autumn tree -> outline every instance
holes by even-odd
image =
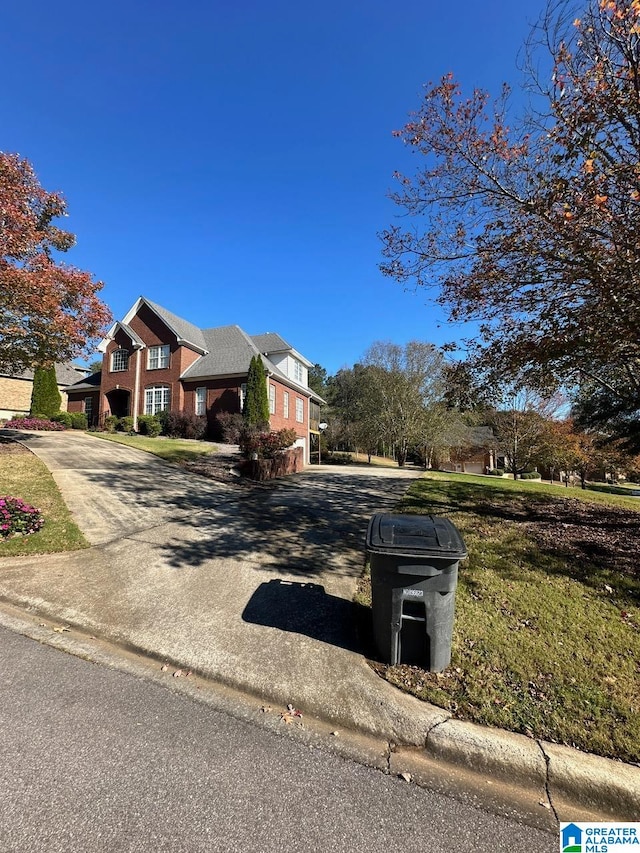
[[[400,188],[392,196],[402,212],[415,220],[407,226],[395,225],[383,233],[383,272],[398,280],[436,288],[436,297],[455,321],[477,321],[480,339],[468,344],[496,375],[524,378],[527,384],[578,386],[588,381],[607,392],[627,414],[626,430],[639,432],[640,388],[640,168],[640,3],[636,0],[586,0],[581,14],[568,16],[576,4],[563,0],[549,6],[528,44],[531,72],[525,82],[532,100],[521,116],[514,114],[507,85],[495,99],[479,89],[466,95],[451,74],[426,87],[420,108],[396,135],[422,159],[413,177],[397,173]]]
[[[17,155],[0,152],[0,369],[10,373],[38,366],[49,366],[57,361],[68,361],[83,354],[89,341],[101,335],[110,316],[107,308],[96,295],[103,285],[93,280],[92,275],[60,262],[59,255],[68,251],[75,243],[75,236],[54,224],[58,218],[66,215],[66,203],[60,194],[46,191],[41,187],[30,163]]]

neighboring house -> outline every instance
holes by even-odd
[[[15,414],[26,415],[30,412],[34,370],[25,370],[15,374],[0,374],[0,418],[7,419]],[[55,364],[57,384],[62,397],[61,410],[66,410],[68,405],[66,389],[87,375],[87,370],[70,363]]]
[[[470,427],[464,441],[458,447],[450,447],[442,460],[439,465],[440,469],[444,471],[479,474],[483,474],[497,467],[496,461],[495,439],[491,427],[485,426]]]
[[[298,446],[305,448],[305,460],[309,461],[311,444],[317,442],[320,404],[325,402],[308,387],[308,370],[313,364],[273,332],[250,337],[237,325],[201,329],[141,296],[122,320],[114,324],[98,348],[103,354],[102,370],[69,388],[69,411],[85,411],[92,425],[101,424],[107,415],[138,417],[164,410],[206,415],[210,426],[215,429],[215,416],[221,412],[240,413],[243,405],[248,369],[252,357],[260,355],[265,368],[270,406],[270,424],[272,429],[295,428]]]

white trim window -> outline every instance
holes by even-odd
[[[170,361],[170,345],[162,345],[149,347],[148,352],[147,369],[150,370],[168,368]]]
[[[145,414],[150,415],[154,415],[161,411],[168,411],[170,406],[170,388],[167,386],[152,386],[145,389]]]
[[[276,410],[276,389],[274,385],[269,384],[269,411],[271,415],[275,414]]]
[[[243,413],[247,390],[247,383],[242,383],[239,390],[240,410]]]
[[[206,387],[199,387],[195,389],[195,415],[201,416],[206,414]]]
[[[128,370],[128,366],[129,354],[128,350],[120,348],[114,351],[111,356],[111,372],[119,372]]]
[[[289,393],[285,391],[283,394],[283,415],[285,419],[289,419]]]
[[[303,367],[302,363],[298,360],[294,358],[293,360],[293,364],[294,380],[299,383],[303,385],[304,378]]]
[[[304,423],[304,403],[302,399],[296,396],[295,406],[296,410],[296,421],[300,423]]]

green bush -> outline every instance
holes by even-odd
[[[72,429],[79,430],[87,430],[88,426],[88,422],[87,415],[83,412],[75,412],[71,413],[72,420],[71,425]]]
[[[59,412],[61,407],[61,396],[58,388],[54,366],[48,368],[36,367],[34,373],[30,412],[33,417],[39,417],[43,416],[49,419],[55,414]]]
[[[73,421],[73,417],[71,412],[66,411],[59,411],[51,417],[51,421],[63,424],[67,428],[72,428]]]
[[[132,433],[134,430],[134,418],[131,416],[127,416],[117,419],[116,430],[127,433]]]
[[[137,422],[138,426],[138,431],[141,435],[145,435],[151,437],[155,437],[159,436],[162,430],[162,426],[159,420],[153,415],[140,415]]]
[[[107,415],[104,420],[104,428],[106,432],[112,433],[116,431],[117,426],[119,419],[117,416],[111,415]]]
[[[524,472],[519,475],[519,479],[528,480],[541,479],[541,475],[537,472]]]
[[[495,468],[488,471],[488,475],[493,476],[501,477],[504,476],[504,469],[499,468]]]

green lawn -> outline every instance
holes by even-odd
[[[115,442],[156,455],[166,461],[175,463],[196,460],[204,455],[208,455],[216,452],[217,446],[210,442],[157,437],[151,438],[146,436],[130,435],[123,433],[112,433],[95,432],[86,434],[97,438]]]
[[[18,497],[41,510],[45,519],[45,524],[40,531],[25,537],[19,537],[0,542],[0,557],[34,554],[42,554],[72,550],[88,547],[87,541],[73,520],[50,473],[44,464],[32,453],[19,445],[11,443],[0,443],[0,494]]]
[[[451,474],[430,473],[412,485],[397,511],[448,516],[462,532],[470,555],[460,566],[451,666],[442,674],[428,673],[417,667],[372,665],[396,685],[463,718],[570,745],[605,756],[636,762],[640,761],[640,570],[636,561],[640,546],[640,500],[542,484]],[[360,596],[368,600],[366,579]]]

